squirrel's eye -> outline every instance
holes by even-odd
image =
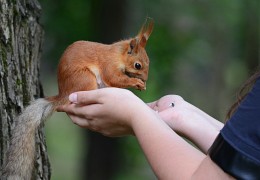
[[[140,63],[135,63],[134,65],[137,70],[140,70],[141,68],[142,67]]]

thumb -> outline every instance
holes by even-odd
[[[73,103],[77,103],[78,96],[77,93],[73,93],[69,95],[69,101]]]
[[[99,94],[98,91],[99,90],[94,90],[90,91],[85,91],[75,92],[69,95],[69,101],[75,104],[83,104],[87,105],[90,104],[99,103],[100,92]]]

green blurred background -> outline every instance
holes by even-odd
[[[217,0],[213,1],[199,0],[146,0],[140,1],[134,0],[40,0],[42,7],[42,22],[45,32],[45,36],[41,66],[41,78],[46,97],[57,94],[56,69],[59,58],[66,47],[73,42],[79,40],[86,40],[104,43],[110,43],[135,36],[138,32],[146,17],[154,18],[155,26],[146,48],[151,61],[149,79],[147,85],[147,90],[142,92],[133,91],[146,102],[155,100],[166,94],[178,94],[191,103],[205,111],[217,119],[223,121],[228,108],[235,99],[236,92],[243,82],[256,68],[259,63],[259,46],[260,42],[259,31],[259,0]],[[70,121],[64,113],[56,113],[46,124],[46,131],[48,150],[52,167],[52,180],[109,179],[115,180],[124,179],[128,180],[135,179],[156,179],[151,170],[137,142],[134,137],[112,138],[107,138],[76,126]]]

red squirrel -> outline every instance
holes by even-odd
[[[147,18],[140,31],[136,37],[121,41],[108,45],[94,42],[84,41],[78,41],[73,43],[66,49],[61,57],[58,67],[58,81],[59,93],[55,96],[37,99],[30,104],[14,121],[14,126],[10,146],[7,153],[7,158],[1,172],[1,179],[16,180],[27,180],[31,179],[34,165],[35,155],[35,133],[41,123],[43,123],[60,105],[69,104],[68,97],[71,92],[92,90],[105,87],[112,87],[127,88],[132,87],[141,90],[146,90],[146,82],[148,78],[149,60],[145,48],[148,39],[153,29],[154,23],[152,19]]]

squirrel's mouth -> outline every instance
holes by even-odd
[[[133,78],[137,78],[141,80],[142,80],[145,84],[146,80],[144,80],[140,74],[133,73],[131,72],[125,71],[125,73],[128,77]]]

